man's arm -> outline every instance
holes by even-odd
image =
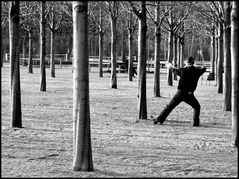
[[[171,70],[172,70],[172,72],[179,76],[181,76],[181,69],[179,69],[175,67],[170,63],[169,62],[166,66]]]

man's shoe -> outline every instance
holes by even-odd
[[[152,120],[154,125],[155,125],[159,122],[151,115],[151,120]]]
[[[164,122],[159,121],[156,119],[151,115],[151,120],[153,121],[154,125],[158,124],[158,123],[162,124]]]

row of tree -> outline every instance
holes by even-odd
[[[160,45],[162,36],[168,37],[168,53],[167,58],[168,62],[173,62],[175,66],[183,67],[184,40],[187,35],[193,35],[207,32],[212,37],[212,56],[211,54],[212,65],[211,70],[214,74],[214,62],[216,62],[218,92],[222,92],[222,79],[223,70],[225,75],[224,93],[225,99],[232,99],[232,101],[225,100],[225,104],[232,104],[232,113],[233,143],[238,146],[238,130],[237,126],[238,118],[237,104],[238,98],[238,50],[237,52],[238,45],[235,39],[238,35],[238,3],[234,2],[176,2],[159,1],[155,2],[147,1],[131,2],[110,1],[96,2],[88,3],[84,1],[73,3],[71,9],[71,5],[68,1],[64,7],[67,8],[68,16],[72,18],[73,36],[73,80],[73,89],[74,111],[73,118],[75,126],[74,133],[74,147],[77,163],[80,161],[84,163],[82,157],[87,157],[91,158],[90,131],[90,119],[88,101],[89,96],[88,87],[88,64],[88,33],[91,27],[96,27],[88,25],[88,17],[94,17],[90,14],[99,13],[97,30],[100,38],[99,67],[100,76],[103,76],[102,69],[102,61],[103,55],[102,50],[104,34],[107,28],[104,24],[103,13],[107,11],[110,22],[111,46],[111,88],[117,88],[116,57],[116,33],[118,28],[117,24],[120,12],[126,15],[129,43],[128,55],[129,64],[128,68],[130,82],[132,79],[132,69],[133,61],[131,53],[133,33],[137,32],[138,36],[138,76],[137,80],[138,88],[138,119],[147,119],[146,75],[147,45],[147,33],[149,24],[155,28],[155,53],[154,60],[155,64],[154,77],[154,93],[156,97],[160,97],[160,73],[159,62]],[[20,1],[13,1],[10,3],[9,14],[10,68],[11,96],[12,127],[22,127],[21,116],[21,103],[20,84],[19,61],[19,50],[21,45],[20,36],[20,27],[23,26],[20,22]],[[59,26],[61,18],[55,19],[49,14],[51,7],[46,6],[46,1],[41,1],[39,8],[35,5],[25,10],[26,14],[24,23],[33,18],[32,12],[27,12],[32,8],[37,8],[38,15],[33,17],[38,18],[40,26],[40,64],[41,72],[40,91],[46,91],[45,52],[45,42],[46,18],[48,17],[53,21],[50,25],[52,32],[52,37],[54,40],[54,33]],[[54,76],[54,45],[52,45],[51,68],[51,75]],[[173,86],[173,81],[172,72],[168,69],[168,85]],[[84,148],[79,151],[79,141],[83,142],[85,137],[87,138],[85,146],[89,149]],[[92,162],[87,161],[90,166],[88,169],[84,165],[83,170],[93,169]],[[229,37],[227,31],[231,31]],[[78,101],[83,97],[84,101]],[[213,46],[218,43],[217,48]],[[217,52],[217,61],[215,57]],[[224,71],[223,68],[223,60],[224,62]],[[91,7],[89,11],[87,7]],[[135,17],[137,21],[135,24]],[[96,22],[92,20],[91,23]],[[84,153],[85,149],[87,154]]]

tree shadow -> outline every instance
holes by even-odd
[[[96,172],[102,175],[107,175],[107,177],[124,177],[131,178],[135,178],[135,175],[129,176],[131,175],[125,174],[120,174],[115,172],[103,170],[95,169],[94,172]]]

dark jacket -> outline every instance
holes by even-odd
[[[206,67],[202,68],[197,68],[194,66],[188,66],[184,68],[178,68],[180,69],[174,68],[173,69],[173,73],[181,77],[180,78],[178,85],[178,89],[187,91],[194,92],[196,89],[199,78],[206,70]]]

